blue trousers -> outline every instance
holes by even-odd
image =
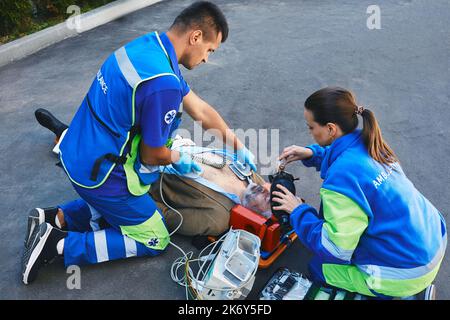
[[[165,228],[165,222],[154,201],[148,194],[138,197],[131,195],[117,197],[95,196],[86,189],[74,186],[81,198],[58,206],[63,211],[68,233],[64,243],[64,261],[66,266],[93,264],[114,260],[138,256],[155,256],[164,251],[165,246],[168,242],[168,233],[161,232],[161,228]],[[156,221],[160,223],[159,232],[152,230],[153,223],[147,223],[151,220]],[[125,230],[131,230],[136,227],[136,232],[125,232]],[[161,247],[160,242],[166,244]]]

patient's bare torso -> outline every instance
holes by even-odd
[[[220,169],[204,164],[200,163],[201,168],[202,166],[203,172],[201,175],[203,178],[213,183],[222,188],[225,192],[232,193],[240,197],[244,192],[246,188],[248,183],[239,179],[231,170],[228,165],[226,165]],[[221,159],[221,157],[217,155],[213,156]]]

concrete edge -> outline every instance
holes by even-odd
[[[118,0],[105,5],[83,14],[76,17],[78,24],[78,28],[68,26],[75,26],[74,19],[70,18],[61,23],[0,46],[0,67],[21,59],[55,43],[89,30],[114,20],[118,18],[143,8],[162,1],[163,0]]]

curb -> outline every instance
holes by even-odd
[[[162,1],[163,0],[119,0],[110,3],[78,16],[80,28],[69,28],[68,23],[69,19],[56,25],[34,33],[0,46],[0,67],[23,58],[55,43],[74,36],[114,20],[118,18],[143,8]]]

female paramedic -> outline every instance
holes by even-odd
[[[439,211],[419,192],[405,175],[394,152],[384,141],[376,119],[372,112],[356,104],[354,95],[347,90],[335,87],[327,87],[314,93],[305,101],[304,116],[310,131],[317,144],[306,147],[292,146],[285,148],[279,158],[287,163],[300,160],[308,167],[314,167],[320,172],[323,184],[320,190],[321,203],[319,212],[296,197],[285,188],[278,185],[282,192],[274,192],[276,202],[280,204],[276,209],[287,211],[290,215],[290,222],[304,245],[314,253],[314,257],[308,266],[313,280],[335,287],[373,297],[383,298],[412,296],[422,291],[435,279],[445,252],[447,240],[445,222]],[[358,130],[358,116],[362,116],[363,128]]]

